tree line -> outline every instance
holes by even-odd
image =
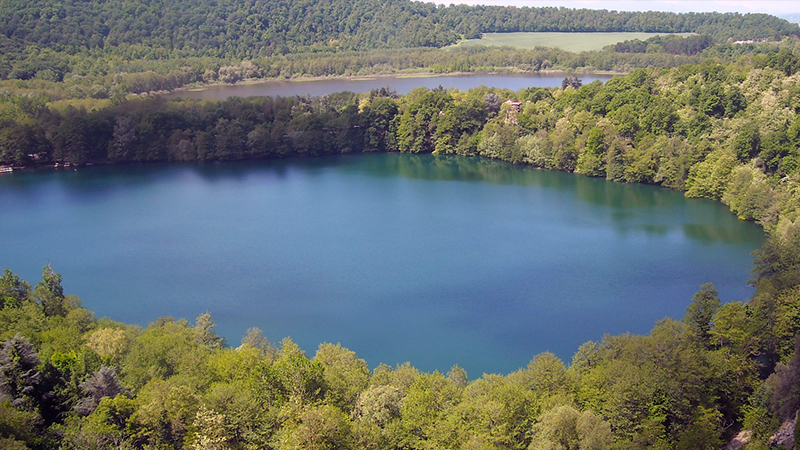
[[[167,61],[178,58],[213,58],[236,62],[293,54],[330,53],[408,48],[440,48],[466,38],[475,38],[486,32],[688,32],[709,35],[716,44],[734,40],[779,40],[783,37],[800,35],[800,27],[782,19],[763,14],[632,12],[545,7],[541,8],[455,5],[445,6],[406,0],[356,1],[330,0],[295,0],[279,3],[261,0],[249,2],[236,1],[198,2],[187,0],[142,2],[131,0],[90,1],[9,0],[0,4],[0,58],[0,79],[38,79],[62,81],[67,74],[84,75],[96,62],[112,73],[123,73],[117,66],[128,61]]]
[[[628,41],[597,51],[575,53],[551,48],[523,49],[491,47],[460,47],[444,50],[427,48],[298,53],[242,60],[210,57],[190,57],[161,60],[106,58],[84,55],[66,57],[48,50],[29,52],[26,62],[17,65],[17,69],[25,73],[23,79],[0,80],[0,95],[37,96],[49,101],[72,99],[117,99],[133,94],[169,91],[189,85],[306,77],[357,76],[405,73],[498,72],[534,72],[557,70],[573,72],[590,71],[608,71],[624,73],[637,68],[671,68],[710,59],[726,63],[766,56],[785,59],[784,63],[796,64],[797,41],[789,39],[778,42],[730,43],[711,45],[700,51],[708,36],[685,36],[653,37],[647,41]]]
[[[42,97],[0,95],[0,164],[15,166],[102,163],[228,160],[381,151],[481,156],[548,169],[604,177],[612,181],[650,183],[686,191],[686,195],[724,201],[741,218],[757,221],[769,229],[780,226],[781,220],[793,220],[798,208],[793,194],[798,182],[798,148],[800,144],[800,92],[796,80],[800,63],[795,53],[786,49],[726,65],[710,61],[668,69],[639,69],[626,76],[582,86],[574,80],[558,89],[530,88],[515,92],[480,87],[466,92],[418,89],[400,98],[385,88],[368,94],[341,93],[317,98],[231,98],[225,101],[169,100],[158,97],[135,99],[118,98],[95,110],[49,107]]]

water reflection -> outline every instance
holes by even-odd
[[[167,163],[84,167],[78,170],[44,168],[20,171],[0,179],[0,184],[7,193],[22,196],[34,196],[44,183],[50,187],[50,201],[60,201],[71,196],[79,196],[84,201],[101,199],[134,187],[167,182],[182,177],[199,177],[209,183],[247,182],[254,175],[285,179],[295,173],[320,173],[328,171],[356,172],[379,178],[403,177],[407,179],[516,186],[532,186],[566,195],[594,208],[591,213],[610,222],[618,233],[640,233],[662,235],[678,230],[686,237],[700,243],[716,242],[739,243],[759,239],[762,234],[760,228],[751,223],[743,224],[721,204],[705,200],[685,199],[682,193],[655,186],[616,183],[581,175],[539,170],[531,167],[477,157],[405,154],[394,153],[378,155],[347,155],[315,158],[248,161],[225,163]],[[677,219],[657,223],[650,212],[664,210]]]
[[[742,224],[723,204],[706,200],[684,198],[683,193],[656,186],[617,183],[581,175],[539,170],[526,166],[516,166],[505,162],[476,157],[468,157],[403,154],[389,154],[380,158],[366,159],[357,164],[348,164],[345,158],[321,158],[311,164],[326,166],[341,166],[346,171],[360,171],[376,177],[393,177],[400,176],[412,179],[525,186],[533,186],[550,190],[574,197],[578,201],[594,207],[593,213],[610,221],[619,233],[640,233],[664,235],[672,231],[680,231],[684,236],[700,243],[709,242],[740,243],[759,239],[763,234],[757,225],[750,223]],[[648,212],[663,211],[675,217],[665,223],[652,223],[664,219],[663,215],[654,216]]]
[[[691,223],[682,225],[682,229],[686,236],[699,243],[708,243],[721,242],[731,244],[740,244],[748,241],[759,234],[754,233],[743,235],[741,228],[726,226],[725,220],[723,223],[717,223],[713,225],[704,225]]]

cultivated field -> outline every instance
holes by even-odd
[[[462,46],[484,45],[489,46],[507,46],[525,49],[531,49],[537,47],[553,47],[574,52],[600,50],[605,46],[628,40],[637,39],[644,40],[663,33],[642,33],[608,32],[574,33],[552,32],[531,33],[525,32],[517,32],[515,33],[485,33],[482,39],[475,39],[467,40],[455,45]],[[689,35],[693,33],[681,33],[680,35]]]

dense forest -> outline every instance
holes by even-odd
[[[548,352],[533,357],[528,366],[510,374],[469,374],[456,365],[447,373],[422,373],[409,364],[372,368],[340,344],[321,343],[313,358],[287,338],[276,346],[254,329],[232,346],[215,334],[212,316],[202,313],[194,323],[163,317],[145,328],[95,316],[62,289],[61,276],[49,265],[35,286],[7,270],[0,277],[0,447],[12,449],[262,449],[716,449],[738,434],[750,450],[779,445],[772,438],[779,426],[795,417],[800,406],[800,61],[799,26],[765,14],[633,13],[552,8],[444,6],[403,0],[359,1],[323,0],[251,1],[5,0],[0,7],[0,99],[0,164],[18,167],[174,161],[219,161],[392,151],[481,157],[624,182],[648,183],[723,202],[740,218],[762,224],[769,238],[755,258],[753,299],[722,305],[712,285],[699,287],[681,320],[661,319],[647,336],[606,336],[582,345],[567,364]],[[224,101],[169,100],[156,96],[130,96],[200,83],[230,83],[249,79],[394,73],[402,71],[542,71],[619,70],[627,75],[585,85],[573,74],[558,88],[444,90],[417,89],[402,97],[388,89],[320,97],[231,98]],[[554,49],[440,48],[491,31],[606,31],[689,32],[697,34],[624,41],[600,51],[575,53]]]
[[[742,219],[758,221],[770,236],[757,258],[754,279],[758,292],[749,302],[721,304],[712,285],[703,286],[692,300],[682,321],[663,319],[647,336],[611,336],[580,346],[569,366],[548,352],[534,357],[527,367],[508,375],[486,375],[472,380],[457,366],[448,373],[420,373],[409,364],[370,369],[355,354],[337,345],[322,344],[311,359],[289,339],[274,347],[254,329],[233,349],[213,333],[213,320],[204,314],[195,323],[163,318],[144,329],[92,316],[75,297],[65,295],[58,274],[46,266],[42,282],[32,287],[9,271],[0,280],[0,400],[0,435],[8,448],[448,448],[715,449],[741,429],[751,430],[750,449],[766,448],[774,431],[800,408],[800,341],[796,341],[800,327],[800,52],[786,45],[776,52],[746,55],[727,65],[710,60],[668,69],[638,69],[604,83],[585,84],[569,76],[559,89],[531,88],[515,92],[482,87],[465,92],[419,89],[400,97],[386,88],[366,94],[341,93],[320,98],[236,98],[214,101],[115,98],[96,110],[48,105],[40,96],[0,95],[0,162],[14,165],[112,163],[160,161],[209,161],[383,151],[479,156],[626,182],[651,183],[724,202]]]
[[[439,48],[466,38],[478,37],[484,32],[543,31],[578,32],[606,31],[625,32],[689,32],[704,35],[702,45],[740,40],[779,40],[784,37],[800,35],[800,26],[765,14],[674,13],[658,12],[623,12],[557,8],[529,8],[452,5],[448,7],[405,0],[360,1],[324,0],[195,2],[190,0],[141,2],[126,0],[93,1],[9,0],[0,3],[0,56],[0,79],[61,81],[88,76],[99,77],[153,71],[186,80],[163,87],[170,88],[197,81],[237,81],[228,74],[241,64],[254,65],[262,71],[242,70],[238,75],[261,77],[292,76],[295,71],[274,73],[264,67],[270,60],[283,67],[281,57],[292,56],[312,60],[320,54],[332,55],[347,51],[360,53],[382,49],[371,57],[399,49]],[[316,75],[342,75],[331,70],[322,73],[317,69]],[[185,60],[183,65],[175,67],[175,60]],[[696,51],[698,44],[694,43],[689,48]]]
[[[356,1],[326,0],[291,0],[286,2],[242,1],[195,2],[190,0],[139,2],[128,0],[94,1],[8,0],[0,8],[0,16],[11,19],[0,26],[9,48],[34,46],[59,52],[104,51],[124,57],[136,52],[152,52],[151,56],[159,59],[172,56],[229,56],[249,58],[293,51],[308,47],[353,49],[435,47],[451,44],[462,38],[475,38],[486,32],[550,31],[569,32],[611,31],[675,33],[688,32],[713,35],[716,40],[773,38],[800,33],[797,25],[767,14],[747,14],[640,12],[611,12],[603,10],[452,5],[448,7],[406,0]]]

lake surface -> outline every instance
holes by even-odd
[[[447,370],[457,362],[474,378],[485,372],[507,373],[524,366],[535,355],[549,349],[568,362],[579,345],[588,340],[600,340],[604,333],[647,333],[665,315],[679,319],[702,283],[714,282],[724,301],[745,300],[754,292],[747,285],[753,252],[765,239],[758,226],[737,220],[721,203],[682,197],[681,193],[651,186],[617,184],[577,175],[542,171],[483,159],[392,154],[375,154],[320,158],[195,165],[140,165],[18,171],[0,178],[0,233],[4,237],[0,263],[35,284],[40,278],[42,265],[49,263],[64,276],[65,292],[80,296],[86,306],[101,316],[144,325],[162,315],[193,319],[208,310],[229,343],[236,346],[249,327],[259,327],[273,343],[289,335],[312,357],[319,342],[341,342],[370,364],[410,362],[421,370]]]
[[[560,87],[565,75],[539,74],[467,74],[424,77],[411,77],[393,76],[369,78],[347,79],[337,78],[307,81],[268,81],[260,83],[211,86],[199,91],[177,91],[163,96],[169,98],[225,99],[232,96],[246,97],[253,96],[320,96],[347,91],[358,93],[365,92],[384,87],[388,87],[403,95],[418,87],[433,89],[441,85],[448,89],[455,88],[462,91],[481,86],[509,89],[515,91],[531,87]],[[607,75],[577,76],[585,85],[597,80],[605,82],[613,76]]]

